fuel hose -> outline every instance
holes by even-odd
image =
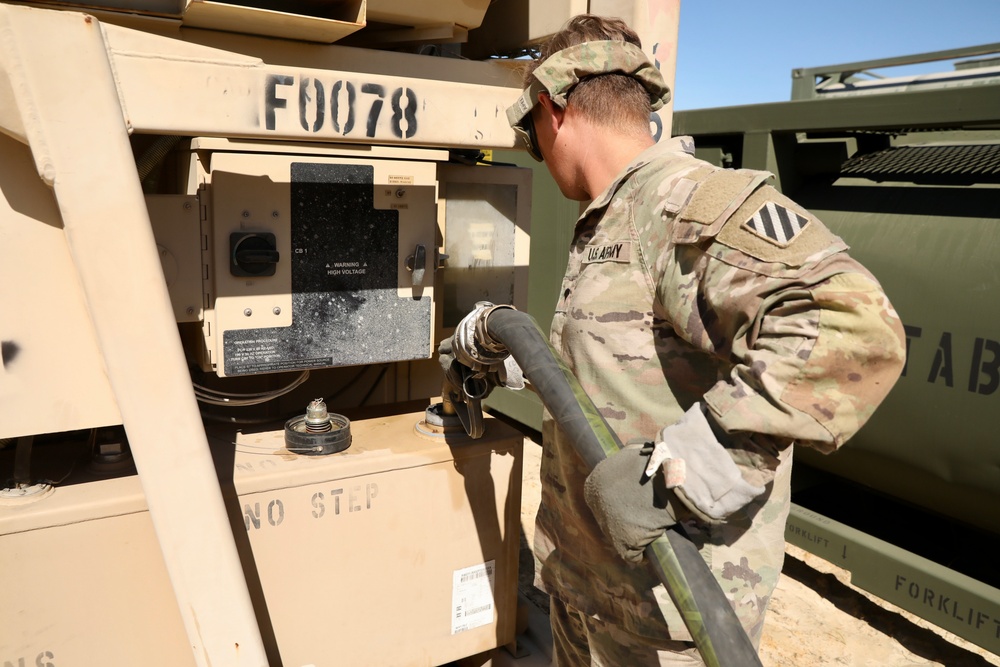
[[[487,313],[480,335],[488,340],[479,341],[486,345],[506,347],[520,367],[560,429],[565,433],[580,457],[591,470],[602,460],[622,448],[621,443],[573,374],[550,345],[531,316],[508,307],[498,307]],[[692,542],[675,527],[667,530],[644,550],[646,560],[678,609],[705,663],[712,667],[739,667],[761,665],[758,655],[717,581]]]

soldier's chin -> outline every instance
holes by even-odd
[[[580,187],[573,184],[557,184],[563,196],[570,200],[575,201],[583,202],[591,200],[592,198],[589,194]]]

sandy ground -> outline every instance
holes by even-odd
[[[825,561],[791,545],[786,545],[786,565],[770,605],[760,652],[761,660],[765,667],[811,667],[817,665],[834,665],[850,667],[908,667],[940,665],[950,667],[1000,665],[1000,658],[869,594],[849,584],[849,574]],[[531,439],[525,439],[522,502],[523,544],[531,545],[540,491],[538,475],[541,447]],[[530,577],[534,561],[527,549],[522,552],[522,594],[540,607],[545,605],[544,596],[531,586]]]

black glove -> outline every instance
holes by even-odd
[[[599,463],[586,479],[584,487],[585,499],[602,530],[622,559],[637,563],[642,561],[644,548],[677,522],[675,512],[670,505],[673,500],[672,493],[666,490],[662,474],[649,478],[645,472],[652,449],[651,443],[629,445]],[[658,485],[660,494],[653,491]]]

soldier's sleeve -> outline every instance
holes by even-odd
[[[677,242],[659,278],[658,296],[676,333],[701,349],[728,361],[730,370],[703,397],[713,419],[727,434],[765,434],[773,442],[795,441],[828,452],[840,446],[865,424],[898,378],[904,364],[905,340],[900,320],[875,277],[846,253],[846,245],[808,212],[769,186],[757,187],[734,212],[731,207],[724,220],[690,242]]]

